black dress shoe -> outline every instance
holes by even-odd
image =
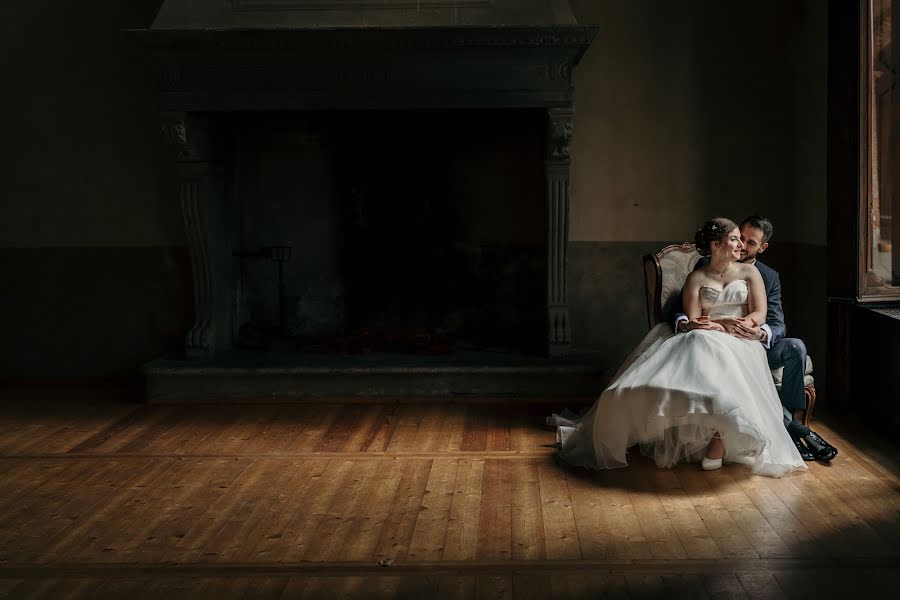
[[[837,456],[838,450],[823,439],[823,438],[813,431],[809,431],[809,433],[802,438],[808,448],[815,456],[816,460],[825,461],[830,461]]]
[[[811,461],[816,459],[816,457],[810,449],[801,441],[799,437],[792,435],[791,434],[791,438],[802,459],[805,461]]]

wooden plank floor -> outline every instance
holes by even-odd
[[[692,464],[665,471],[636,455],[628,469],[602,472],[566,471],[554,463],[554,432],[542,426],[544,416],[559,408],[551,403],[354,403],[149,406],[90,397],[66,401],[19,392],[0,408],[0,597],[21,598],[319,598],[558,598],[611,597],[820,598],[892,593],[900,584],[900,475],[895,450],[862,432],[817,422],[814,427],[842,449],[833,465],[811,464],[809,471],[776,480],[753,476],[745,467],[731,465],[707,474]]]

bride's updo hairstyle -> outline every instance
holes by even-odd
[[[721,217],[716,217],[706,222],[703,227],[696,232],[695,237],[695,242],[696,248],[700,255],[707,256],[711,254],[711,243],[721,241],[738,226],[734,222],[729,219]]]

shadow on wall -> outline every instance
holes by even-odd
[[[0,170],[0,262],[3,266],[3,292],[0,296],[0,329],[4,343],[0,352],[0,379],[65,379],[137,377],[139,364],[166,352],[180,349],[193,312],[190,271],[175,184],[172,155],[160,135],[154,71],[146,58],[121,32],[122,28],[149,27],[162,0],[93,0],[89,2],[50,0],[36,3],[19,2],[5,11],[0,30],[0,61],[17,84],[15,94],[5,94],[3,101],[12,104],[6,112],[16,115],[5,127],[4,169]]]
[[[817,391],[821,399],[825,398],[826,388],[825,366],[826,338],[826,247],[811,244],[777,243],[774,239],[772,248],[763,255],[764,262],[779,272],[782,284],[783,303],[788,336],[799,338],[806,344],[808,353],[812,357]]]
[[[185,333],[191,325],[193,313],[190,265],[185,247],[90,248],[54,248],[0,249],[0,261],[4,266],[4,292],[0,297],[0,316],[3,320],[3,343],[0,347],[0,380],[44,380],[137,377],[140,364],[165,353],[181,351]]]
[[[593,362],[601,367],[604,373],[611,376],[649,329],[646,307],[642,258],[645,254],[654,253],[668,244],[657,242],[571,242],[569,248],[568,283],[573,326],[572,333],[575,352],[590,354]]]

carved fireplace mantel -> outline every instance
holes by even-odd
[[[454,0],[394,1],[341,0],[306,2],[295,0],[167,0],[150,29],[129,31],[135,42],[150,52],[159,68],[159,97],[163,131],[176,150],[181,200],[193,270],[196,321],[186,337],[187,357],[208,358],[233,344],[232,250],[224,223],[227,139],[215,116],[236,111],[283,111],[395,109],[544,108],[547,116],[546,188],[547,210],[547,346],[549,355],[567,354],[571,344],[566,274],[570,188],[570,140],[573,129],[573,70],[595,36],[597,28],[575,24],[567,3],[559,0]]]
[[[409,108],[533,107],[569,106],[573,99],[572,70],[594,37],[595,28],[572,25],[540,27],[440,27],[422,28],[258,30],[131,30],[138,43],[151,51],[160,69],[160,104],[163,111],[275,110]]]

